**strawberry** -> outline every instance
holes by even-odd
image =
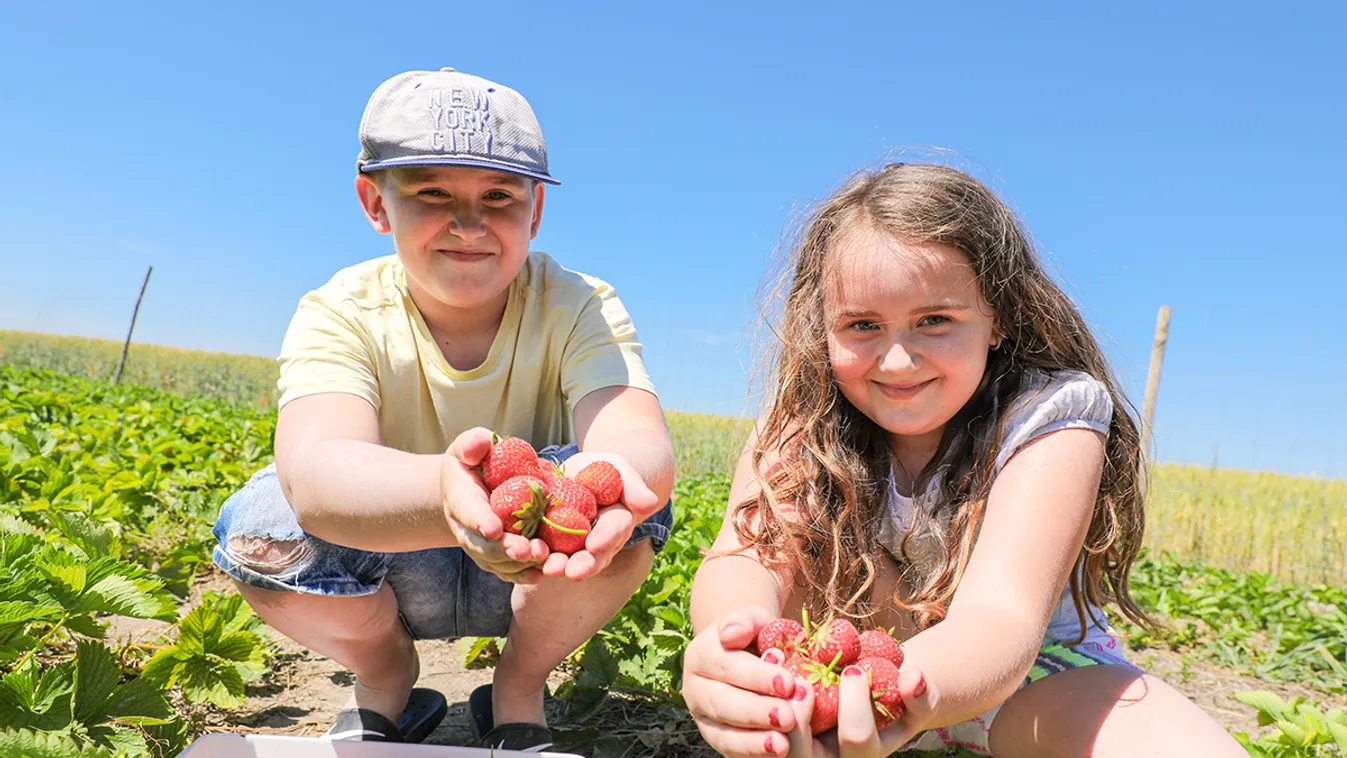
[[[859,658],[856,665],[868,674],[875,720],[877,728],[882,729],[892,724],[904,712],[904,705],[898,689],[899,668],[886,658],[875,656]]]
[[[615,504],[623,497],[623,482],[621,476],[616,467],[606,461],[595,461],[583,469],[573,478],[593,494],[599,506],[607,506]]]
[[[809,646],[809,655],[813,660],[823,663],[833,663],[842,668],[855,662],[859,656],[860,647],[859,636],[853,624],[845,619],[836,619],[816,629]]]
[[[531,445],[525,439],[514,437],[499,438],[493,435],[494,443],[481,465],[484,484],[488,491],[494,490],[507,480],[517,476],[538,476],[537,456]]]
[[[585,548],[585,541],[589,532],[590,522],[583,514],[573,508],[563,507],[554,507],[547,511],[538,530],[538,535],[547,544],[551,551],[568,555],[581,551]]]
[[[773,648],[779,649],[789,658],[795,653],[803,648],[805,640],[805,633],[803,627],[797,622],[792,619],[779,618],[768,622],[759,632],[756,643],[759,654]]]
[[[814,690],[814,700],[810,723],[812,735],[818,735],[836,727],[838,721],[839,705],[839,688],[836,675],[832,674],[831,681],[824,679],[813,682]]]
[[[536,530],[544,503],[542,483],[536,476],[517,476],[506,480],[499,486],[491,491],[489,502],[493,512],[500,518],[507,532],[532,537]]]
[[[899,642],[888,633],[882,630],[876,629],[862,632],[859,637],[859,658],[876,657],[887,659],[896,667],[901,667],[904,659],[904,654]]]
[[[586,526],[593,522],[597,515],[597,503],[592,493],[576,481],[563,476],[553,478],[546,490],[551,508],[569,508],[577,511],[587,519]]]
[[[564,472],[561,465],[552,460],[541,456],[537,458],[538,474],[544,485],[548,485],[553,479],[564,477]]]

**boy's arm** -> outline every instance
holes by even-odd
[[[459,459],[473,452],[459,449],[489,444],[489,436],[464,433],[444,455],[417,455],[383,446],[377,413],[367,400],[351,394],[330,392],[296,398],[282,407],[278,418],[275,445],[277,472],[285,495],[304,531],[332,543],[375,552],[401,552],[437,547],[463,546],[481,566],[504,578],[525,571],[522,563],[538,561],[534,547],[521,538],[499,542],[500,522],[491,512],[480,485]]]

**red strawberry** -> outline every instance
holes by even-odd
[[[590,521],[574,508],[555,507],[547,511],[538,530],[538,535],[547,544],[551,551],[568,555],[581,551],[585,548],[585,541],[589,531]]]
[[[805,633],[803,627],[797,622],[792,619],[779,618],[768,622],[759,632],[756,643],[759,655],[772,648],[780,649],[789,658],[795,653],[802,648],[805,640]]]
[[[811,718],[811,731],[813,735],[818,735],[836,727],[838,721],[839,705],[839,687],[834,674],[829,683],[825,678],[813,683],[815,696]]]
[[[491,491],[489,502],[493,511],[501,520],[507,532],[532,537],[536,530],[544,504],[542,482],[535,476],[517,476],[504,481],[501,485]]]
[[[593,494],[583,486],[574,480],[564,477],[557,477],[552,479],[546,490],[551,508],[570,508],[577,511],[587,519],[586,526],[593,522],[597,515],[597,504]]]
[[[904,659],[904,654],[899,642],[888,633],[882,630],[876,629],[862,632],[859,637],[859,658],[880,657],[888,660],[896,667],[901,667]]]
[[[553,479],[563,477],[564,473],[560,465],[550,459],[542,457],[538,457],[537,462],[539,478],[543,481],[544,485],[548,485]]]
[[[892,724],[904,712],[904,705],[898,689],[899,668],[887,658],[876,657],[863,657],[855,664],[868,674],[876,724],[877,728],[882,729]]]
[[[481,465],[484,484],[488,491],[494,490],[508,479],[518,476],[538,476],[537,456],[531,445],[525,440],[516,437],[496,438],[493,434],[494,443]]]
[[[599,506],[608,506],[617,503],[623,495],[623,482],[621,476],[616,467],[606,461],[595,461],[583,469],[575,476],[575,480],[582,485],[593,494]]]
[[[836,619],[816,629],[810,644],[809,656],[816,661],[824,663],[835,663],[840,668],[855,662],[859,656],[860,649],[859,636],[853,624],[845,619]]]

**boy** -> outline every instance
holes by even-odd
[[[352,700],[328,732],[329,738],[419,742],[441,721],[447,708],[440,694],[413,686],[419,674],[414,639],[509,635],[491,684],[469,699],[473,730],[484,747],[537,750],[551,742],[542,709],[544,682],[553,668],[614,616],[645,578],[673,523],[668,502],[674,478],[671,444],[632,324],[611,286],[565,269],[528,247],[539,228],[548,173],[544,140],[529,104],[510,88],[452,70],[404,72],[377,87],[362,117],[356,189],[366,217],[377,232],[391,235],[396,255],[353,266],[302,299],[283,342],[274,466],[260,472],[226,502],[217,521],[214,557],[258,615],[278,631],[349,668],[357,676]],[[475,471],[492,442],[489,430],[526,439],[549,453],[572,475],[597,458],[611,461],[623,475],[625,500],[601,513],[580,553],[549,555],[542,541],[504,533]]]

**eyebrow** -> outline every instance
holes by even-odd
[[[909,315],[924,315],[937,312],[963,311],[970,310],[973,306],[957,301],[944,301],[930,304],[913,309]],[[880,314],[870,309],[862,308],[838,310],[834,317],[841,318],[850,318],[875,316]]]
[[[427,183],[432,183],[436,181],[436,175],[433,170],[420,167],[407,167],[401,169],[400,180],[408,184]],[[503,172],[491,171],[485,183],[498,186],[503,185],[519,188],[526,187],[529,181],[527,178],[517,175]]]

